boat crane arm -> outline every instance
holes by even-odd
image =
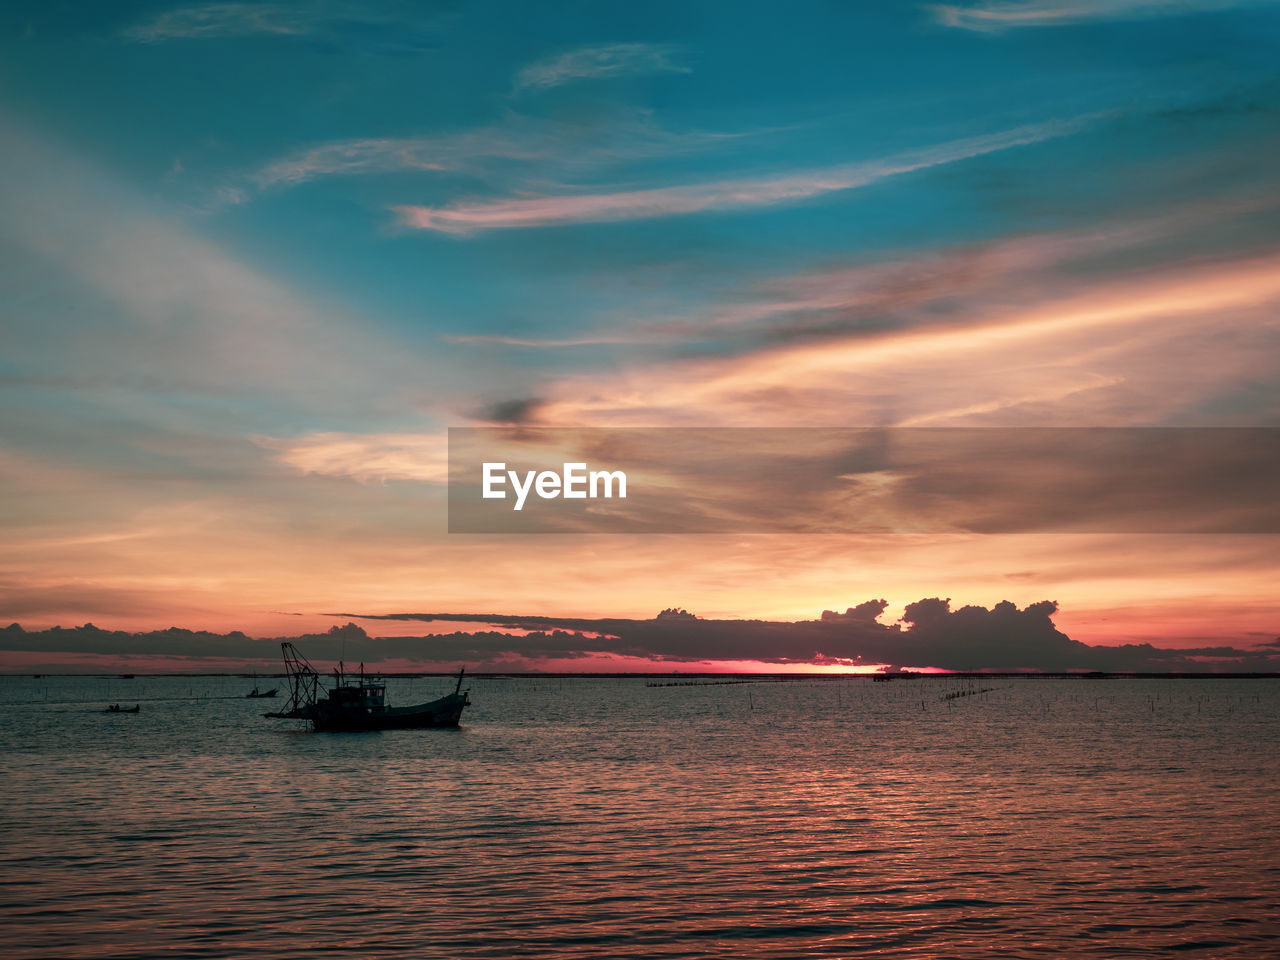
[[[303,715],[306,710],[313,707],[319,695],[320,676],[310,662],[288,641],[282,641],[281,646],[286,676],[290,684],[290,698],[281,710],[267,715],[288,718]]]

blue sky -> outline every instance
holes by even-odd
[[[947,25],[947,13],[923,4],[865,4],[757,5],[316,4],[96,5],[90,10],[11,7],[4,100],[20,124],[80,155],[162,216],[172,216],[274,276],[352,308],[412,346],[474,363],[476,355],[441,342],[447,334],[578,335],[657,313],[677,314],[721,298],[749,277],[806,269],[833,259],[867,259],[1096,220],[1122,210],[1163,205],[1171,195],[1228,188],[1208,171],[1225,138],[1247,140],[1270,124],[1278,21],[1272,5],[1132,4],[1132,16],[1081,16],[1066,23],[978,31]],[[883,160],[972,137],[1080,119],[1076,132],[851,189],[762,206],[726,204],[701,213],[484,231],[461,237],[402,228],[396,207],[466,205],[528,195],[603,193],[784,177]],[[526,354],[506,361],[534,368],[563,361]],[[580,350],[573,363],[608,360]]]
[[[412,541],[428,552],[387,575],[401,585],[458,562],[440,533],[439,450],[444,427],[520,417],[547,424],[1273,423],[1277,418],[1274,307],[1279,6],[1226,0],[1013,0],[972,4],[518,3],[7,4],[0,25],[0,219],[2,439],[12,537],[39,554],[0,570],[12,595],[54,597],[12,606],[39,618],[94,612],[90,594],[124,617],[180,528],[211,565],[186,564],[173,596],[211,590],[201,602],[156,601],[154,610],[225,611],[248,587],[227,575],[269,535],[304,554],[332,547],[335,526],[371,545]],[[309,604],[346,573],[315,569],[278,598],[255,586],[257,608]],[[76,559],[65,544],[158,530],[151,551]],[[793,602],[775,598],[766,611],[795,612],[818,591],[817,572]],[[712,583],[705,589],[724,612],[754,612]],[[642,609],[670,586],[656,571]]]

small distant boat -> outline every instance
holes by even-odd
[[[316,731],[342,732],[443,727],[457,727],[464,708],[470,704],[467,691],[462,690],[464,670],[460,670],[454,692],[432,701],[404,707],[389,707],[385,701],[385,683],[375,678],[366,678],[362,667],[357,677],[345,677],[341,668],[334,670],[334,685],[322,695],[319,672],[286,640],[282,645],[282,652],[291,690],[290,698],[283,710],[263,715],[271,718],[300,719],[308,721]]]
[[[276,696],[279,688],[272,688],[265,691],[260,691],[256,686],[252,691],[246,694],[246,698],[272,698]]]
[[[127,708],[122,707],[118,704],[110,704],[104,712],[109,713],[140,713],[140,705],[134,705],[133,707]]]

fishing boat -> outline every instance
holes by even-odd
[[[140,705],[135,705],[130,708],[124,708],[117,704],[112,704],[108,706],[104,712],[109,713],[140,713]]]
[[[270,718],[307,720],[316,731],[342,732],[441,727],[457,727],[464,708],[470,704],[467,691],[462,690],[464,671],[460,670],[454,691],[433,701],[402,707],[387,706],[385,695],[385,681],[365,676],[363,665],[355,676],[346,676],[341,665],[334,671],[333,684],[327,691],[322,691],[320,674],[296,649],[290,641],[282,644],[282,654],[290,687],[290,698],[282,710],[263,715]]]
[[[256,686],[252,691],[246,694],[246,698],[274,698],[277,694],[279,688],[272,688],[265,691],[260,691]]]

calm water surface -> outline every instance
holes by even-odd
[[[1280,680],[990,680],[993,691],[946,700],[970,681],[935,679],[875,683],[861,679],[650,688],[641,680],[475,679],[462,730],[323,735],[259,716],[272,703],[242,698],[253,682],[230,678],[8,678],[0,678],[0,954],[7,958],[420,957],[501,958],[849,957],[1280,956]],[[450,685],[439,678],[390,682],[396,704],[434,698]],[[141,703],[139,715],[104,715],[106,702]]]

